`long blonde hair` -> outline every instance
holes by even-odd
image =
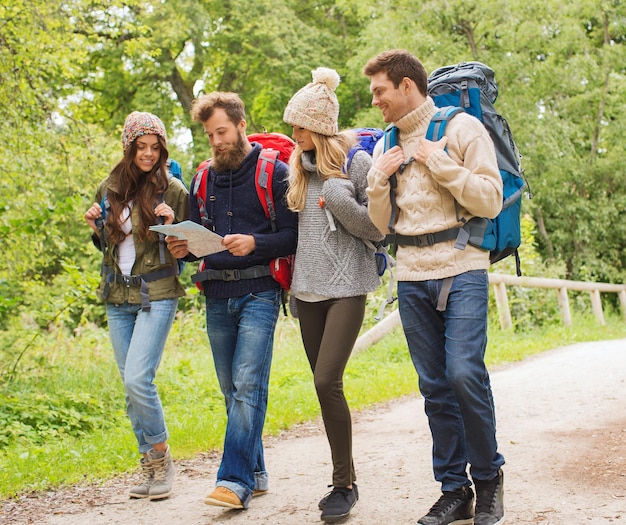
[[[346,166],[348,152],[357,142],[357,135],[351,131],[346,131],[330,136],[323,135],[310,131],[311,139],[315,147],[315,153],[317,172],[318,176],[324,181],[332,177],[348,178]],[[289,185],[286,198],[289,209],[295,212],[302,211],[305,205],[306,195],[309,179],[309,174],[302,166],[301,158],[303,151],[298,144],[290,158]]]

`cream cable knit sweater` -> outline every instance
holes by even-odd
[[[459,114],[448,123],[446,130],[448,152],[437,151],[430,155],[425,165],[413,161],[402,174],[397,174],[396,202],[398,207],[395,228],[396,234],[417,235],[436,232],[459,226],[456,216],[454,202],[457,202],[460,216],[468,220],[475,216],[494,218],[502,207],[502,183],[492,142],[487,131],[479,120],[467,114]],[[398,280],[415,281],[446,278],[472,270],[489,268],[489,252],[467,245],[464,250],[454,249],[454,240],[425,247],[398,246],[396,276]],[[437,110],[429,96],[423,104],[394,123],[399,129],[399,141],[406,159],[415,154],[433,116]],[[388,223],[391,212],[388,178],[380,171],[372,167],[368,174],[369,215],[381,232],[389,233]],[[375,151],[375,160],[381,152]]]

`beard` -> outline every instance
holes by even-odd
[[[228,145],[224,152],[213,151],[214,155],[212,159],[212,164],[216,171],[221,172],[235,170],[240,167],[246,157],[245,144],[243,138],[240,134],[236,143]]]

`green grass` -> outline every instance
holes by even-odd
[[[7,445],[0,442],[0,499],[28,491],[102,480],[137,468],[138,460],[135,441],[123,410],[123,391],[113,359],[106,330],[84,326],[74,337],[60,332],[45,335],[24,355],[14,382],[2,384],[0,416],[10,414],[12,408],[28,411],[39,426],[37,434],[26,432],[17,420],[10,423],[15,431]],[[217,383],[201,313],[179,315],[173,327],[157,380],[170,432],[170,443],[175,458],[189,458],[199,453],[221,448],[225,424],[223,401]],[[266,428],[267,435],[274,435],[297,424],[319,417],[319,409],[296,321],[281,316],[276,333]],[[378,344],[353,356],[345,373],[345,390],[351,407],[356,410],[417,392],[417,377],[410,361],[402,331],[398,328]],[[527,333],[503,333],[492,322],[486,361],[491,368],[517,361],[546,350],[581,341],[626,338],[626,323],[622,317],[607,316],[607,325],[601,326],[591,317],[575,317],[573,328],[554,325]],[[83,433],[77,437],[67,433],[68,421]],[[78,400],[80,408],[74,411],[62,409],[70,400],[69,405]],[[0,428],[9,424],[0,418]]]

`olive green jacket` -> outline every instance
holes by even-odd
[[[157,234],[152,232],[147,240],[140,241],[137,234],[137,226],[139,222],[138,211],[133,208],[131,212],[132,227],[136,256],[132,271],[133,276],[143,275],[170,267],[178,267],[177,261],[170,253],[166,245],[162,245],[166,264],[160,264],[160,243]],[[120,282],[106,282],[104,271],[98,290],[98,297],[110,303],[119,304],[126,302],[133,304],[142,304],[142,298],[139,284],[127,284]],[[176,223],[187,220],[189,216],[189,206],[188,191],[180,181],[175,178],[170,178],[168,187],[163,196],[163,201],[173,209]],[[177,275],[172,275],[147,283],[149,297],[151,301],[182,297],[185,293]],[[117,261],[117,247],[107,247],[103,263],[116,274],[121,274]],[[101,203],[109,182],[108,177],[100,185],[96,193],[95,202]],[[99,248],[100,242],[98,236],[94,234],[93,241]]]

